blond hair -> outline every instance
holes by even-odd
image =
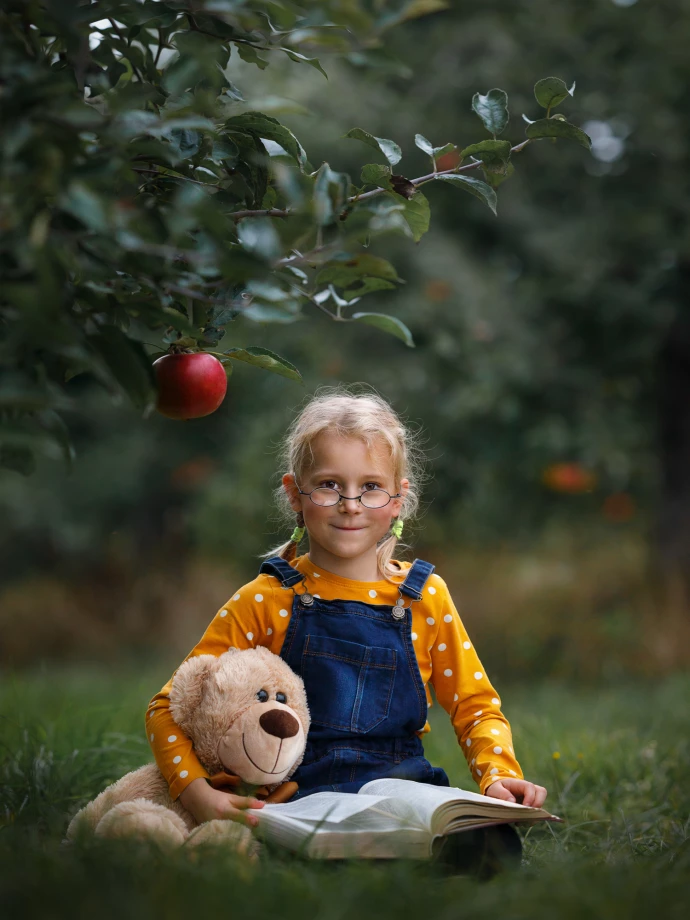
[[[299,483],[313,463],[312,443],[320,433],[328,431],[342,437],[357,437],[363,440],[369,448],[383,444],[391,459],[396,489],[404,477],[410,480],[410,486],[403,499],[399,518],[408,523],[415,515],[419,506],[419,488],[424,475],[423,471],[424,459],[420,444],[420,433],[407,427],[389,404],[371,388],[359,393],[362,385],[351,387],[322,387],[308,401],[288,429],[280,450],[282,473],[290,472]],[[393,533],[389,533],[379,543],[377,549],[377,561],[379,572],[386,581],[399,570],[390,564],[395,548],[404,546]],[[295,518],[286,493],[281,484],[274,493],[282,519],[291,523]],[[291,540],[261,555],[265,558],[278,555],[290,562],[297,555],[297,543]]]

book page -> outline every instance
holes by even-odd
[[[421,823],[427,828],[431,829],[434,813],[437,808],[449,801],[455,801],[459,799],[480,804],[486,804],[486,796],[452,787],[442,787],[406,780],[383,778],[369,782],[363,786],[360,793],[368,796],[375,795],[401,799],[414,809]]]
[[[279,819],[281,815],[313,825],[323,823],[338,824],[357,814],[375,806],[384,800],[384,796],[354,794],[350,793],[319,792],[291,802],[282,804],[267,804],[261,809],[247,809],[247,813],[257,816],[260,823],[263,816],[270,815]]]

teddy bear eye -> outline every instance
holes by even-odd
[[[263,703],[269,699],[269,693],[264,689],[262,689],[257,692],[256,696],[259,701]]]
[[[276,701],[277,701],[284,704],[287,702],[287,698],[285,694],[279,691],[276,695]]]

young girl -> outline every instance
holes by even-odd
[[[513,750],[510,726],[444,583],[429,563],[417,559],[413,564],[391,559],[406,520],[416,509],[414,440],[390,406],[377,395],[353,395],[343,390],[320,393],[309,402],[289,430],[285,446],[285,469],[279,496],[298,517],[291,540],[268,555],[255,579],[239,589],[222,608],[190,655],[221,654],[231,647],[246,649],[261,644],[282,657],[305,681],[312,721],[303,762],[294,775],[301,797],[321,790],[356,791],[367,781],[385,776],[449,786],[446,772],[425,760],[421,738],[428,730],[429,684],[449,716],[473,777],[485,795],[540,807],[547,790],[524,779]],[[237,796],[212,788],[190,742],[169,715],[169,683],[152,699],[147,714],[147,733],[156,760],[175,798],[200,821],[222,817],[257,824],[257,817],[243,811],[263,805],[255,798]],[[295,555],[306,530],[310,552]]]

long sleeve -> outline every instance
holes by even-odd
[[[449,714],[456,735],[474,778],[483,794],[489,785],[499,779],[524,776],[514,755],[511,728],[500,708],[500,700],[485,671],[442,579],[434,575],[434,584],[443,585],[445,596],[431,650],[432,671],[431,680],[439,703]]]
[[[262,645],[271,646],[272,630],[266,626],[267,612],[271,606],[273,587],[268,576],[261,576],[240,589],[217,613],[198,644],[192,650],[186,658],[204,654],[219,656],[232,647],[246,649]],[[171,797],[176,800],[184,789],[195,779],[209,775],[194,752],[192,742],[176,724],[170,712],[169,695],[174,675],[150,701],[146,715],[146,731],[157,765],[169,785]]]

